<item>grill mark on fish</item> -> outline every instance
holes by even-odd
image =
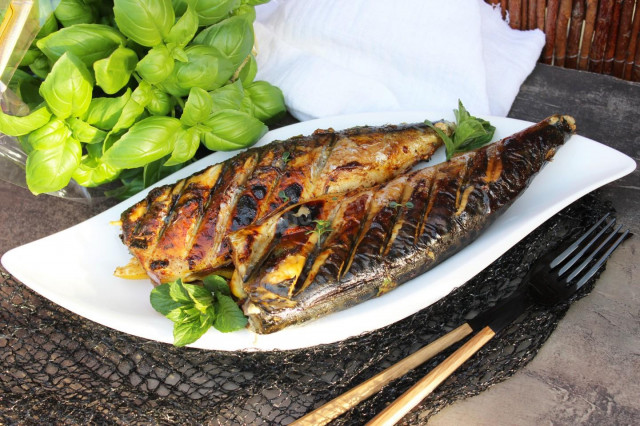
[[[199,173],[195,174],[186,180],[184,187],[180,196],[174,207],[173,212],[151,256],[153,258],[160,258],[164,256],[164,263],[160,266],[152,268],[160,282],[166,281],[166,277],[180,276],[188,273],[189,267],[186,255],[192,246],[198,227],[204,213],[206,204],[210,196],[211,184],[215,185],[219,177],[221,167],[216,165],[210,167]]]
[[[190,277],[198,278],[209,273],[220,265],[214,263],[222,244],[222,231],[226,230],[231,218],[229,213],[235,205],[240,186],[244,183],[256,164],[256,152],[250,150],[241,154],[232,161],[225,164],[225,169],[221,178],[221,184],[216,190],[212,197],[209,207],[205,213],[194,243],[187,257],[191,271]]]
[[[349,275],[357,275],[371,269],[371,267],[381,260],[381,255],[385,248],[390,236],[390,231],[393,227],[399,214],[398,209],[388,206],[391,201],[400,201],[405,187],[404,179],[400,178],[388,184],[384,185],[377,195],[380,197],[378,210],[374,213],[358,241],[348,269],[347,273],[343,274],[343,279],[349,278]]]
[[[488,147],[455,157],[451,161],[405,175],[385,185],[364,191],[370,194],[368,207],[353,210],[351,224],[359,222],[360,227],[338,227],[319,249],[313,264],[318,273],[310,272],[303,287],[299,291],[275,294],[258,281],[249,280],[246,284],[251,291],[244,307],[253,330],[262,333],[270,333],[290,324],[302,322],[355,304],[385,292],[396,285],[407,281],[447,258],[473,239],[513,202],[544,164],[575,129],[572,118],[548,119],[540,123]],[[400,198],[402,204],[414,199],[414,209],[398,208],[394,218],[390,207],[372,204],[383,191],[389,191],[388,198]],[[379,256],[373,245],[378,244],[385,232],[388,236],[388,255]],[[346,242],[351,238],[353,242],[349,255],[350,263],[344,273],[337,274],[339,264],[344,265]],[[340,197],[341,209],[346,210],[359,196],[358,192]],[[418,196],[427,198],[418,205]],[[278,282],[270,282],[270,286],[278,286]],[[261,271],[257,270],[254,276],[261,276]],[[399,181],[405,188],[398,189]],[[280,263],[288,260],[279,257]],[[291,289],[290,280],[286,286]]]

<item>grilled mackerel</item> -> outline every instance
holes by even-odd
[[[426,271],[467,245],[520,195],[533,177],[575,130],[574,119],[568,116],[553,116],[527,129],[483,148],[454,157],[451,161],[402,175],[382,185],[337,196],[328,195],[294,205],[255,224],[229,234],[235,271],[233,278],[234,286],[243,288],[246,299],[244,310],[250,320],[250,328],[259,333],[270,333],[356,304],[380,295]]]
[[[344,192],[358,188],[366,188],[386,181],[410,169],[420,161],[427,160],[442,143],[434,131],[422,123],[377,127],[358,127],[338,132],[331,130],[319,130],[309,136],[300,136],[246,151],[224,162],[212,166],[174,184],[153,189],[146,198],[125,211],[121,216],[122,228],[121,239],[154,283],[170,282],[180,278],[186,281],[192,281],[210,274],[229,264],[229,248],[225,237],[231,232],[252,224],[261,218],[284,206],[327,194]],[[452,131],[450,123],[441,122],[436,125],[448,134]]]

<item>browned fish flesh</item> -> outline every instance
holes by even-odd
[[[450,161],[416,171],[406,173],[386,183],[371,188],[338,195],[327,195],[291,206],[252,225],[231,233],[228,238],[235,268],[233,283],[243,289],[246,297],[243,307],[253,330],[258,333],[269,333],[343,309],[382,294],[426,271],[467,245],[496,219],[525,189],[541,167],[553,157],[556,151],[575,130],[573,117],[556,115],[502,140],[473,151],[453,157]]]
[[[245,151],[224,162],[213,165],[174,184],[152,189],[146,198],[129,208],[121,215],[122,229],[122,240],[154,283],[170,282],[180,278],[186,281],[192,281],[206,276],[230,263],[229,248],[225,237],[231,232],[252,224],[274,211],[295,203],[331,193],[341,193],[358,188],[366,188],[389,180],[409,170],[419,162],[429,159],[442,142],[435,132],[423,123],[375,127],[365,126],[340,131],[318,130],[309,136],[299,136]],[[452,133],[452,124],[440,121],[437,126],[448,134]]]

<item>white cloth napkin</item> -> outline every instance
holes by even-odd
[[[544,34],[540,31],[514,31],[502,19],[499,11],[479,0],[340,0],[272,0],[267,4],[258,6],[255,27],[257,45],[258,79],[266,80],[282,89],[288,109],[298,120],[361,112],[411,110],[449,111],[457,107],[458,98],[472,114],[506,116],[522,83],[533,69],[544,45]]]

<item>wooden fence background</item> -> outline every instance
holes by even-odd
[[[524,30],[539,28],[546,34],[546,44],[539,61],[547,64],[611,75],[627,80],[640,81],[640,14],[638,10],[640,0],[484,0],[488,3],[501,6],[502,14],[512,28]]]

